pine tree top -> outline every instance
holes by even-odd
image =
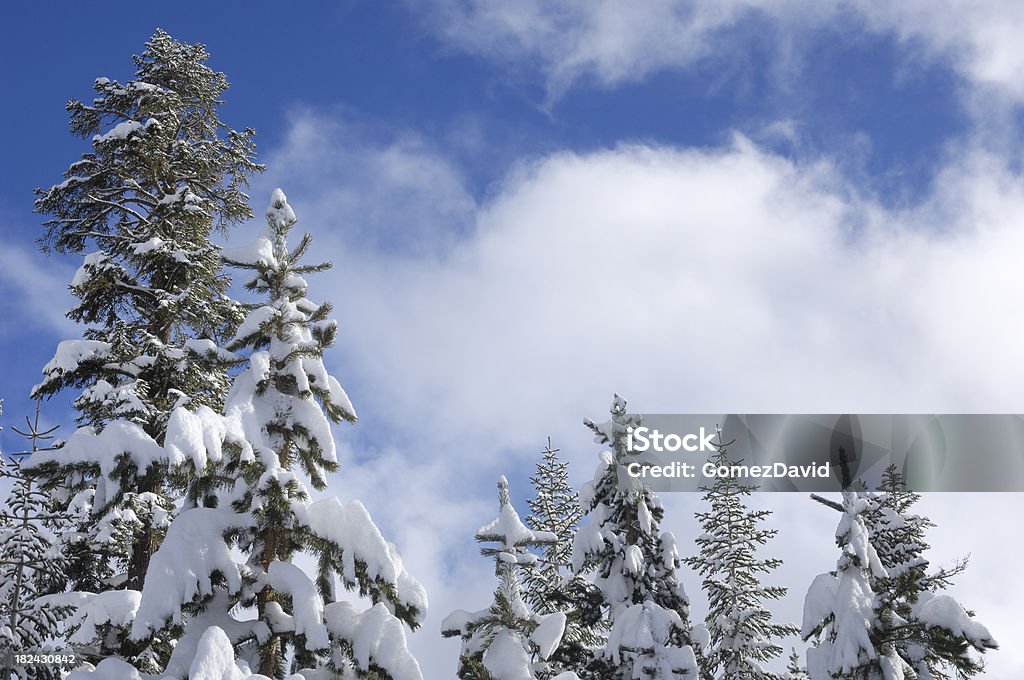
[[[507,479],[502,475],[496,484],[499,491],[499,513],[496,518],[479,528],[475,534],[475,541],[487,543],[497,543],[496,548],[483,548],[482,553],[486,555],[495,555],[500,561],[514,561],[520,564],[531,564],[536,561],[536,556],[525,549],[552,543],[557,539],[552,532],[532,530],[522,522],[511,501]]]

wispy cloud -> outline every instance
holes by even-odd
[[[23,249],[12,244],[0,248],[0,309],[5,320],[2,332],[6,335],[22,332],[27,328],[42,329],[61,335],[72,332],[77,326],[63,315],[72,304],[72,298],[66,289],[76,266],[65,262],[59,262],[36,251]]]
[[[495,60],[519,69],[538,70],[546,81],[550,97],[556,99],[580,81],[608,88],[641,80],[659,70],[688,68],[705,59],[735,59],[754,43],[768,44],[780,59],[790,59],[793,46],[807,32],[828,27],[893,36],[914,53],[930,62],[946,63],[971,86],[991,90],[1018,103],[1024,99],[1024,52],[1019,37],[1024,26],[1024,7],[1017,3],[994,0],[978,3],[961,0],[887,2],[867,0],[839,4],[796,0],[761,2],[746,0],[654,0],[626,3],[609,0],[577,0],[550,4],[536,0],[508,4],[487,0],[439,0],[417,8],[425,23],[444,43],[456,49]]]

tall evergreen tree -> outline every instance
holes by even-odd
[[[0,661],[8,660],[10,653],[43,652],[63,649],[60,645],[50,644],[58,641],[58,624],[64,613],[61,608],[45,602],[45,595],[63,580],[64,559],[60,552],[59,541],[46,529],[55,515],[49,499],[26,473],[19,459],[21,454],[12,454],[8,460],[0,451],[0,480],[12,481],[12,486],[0,509]],[[15,676],[21,680],[55,680],[63,676],[58,664],[21,666],[16,669],[1,667],[0,676],[6,680]],[[56,428],[40,432],[38,407],[34,422],[26,419],[28,427],[24,432],[15,428],[16,432],[29,438],[33,452],[37,450],[39,441],[52,438],[51,434]]]
[[[176,411],[167,442],[204,470],[192,486],[185,507],[170,525],[164,542],[152,560],[131,635],[142,640],[160,630],[182,630],[166,670],[171,677],[185,677],[205,653],[221,649],[225,640],[238,651],[241,664],[266,676],[278,679],[300,670],[316,677],[358,677],[421,680],[419,666],[406,648],[403,624],[416,629],[426,614],[424,589],[406,572],[394,546],[386,541],[360,502],[341,503],[335,496],[311,503],[308,489],[325,490],[328,475],[339,468],[330,422],[355,422],[356,414],[341,384],[324,368],[323,353],[335,340],[338,324],[329,318],[330,304],[310,301],[304,274],[326,270],[330,264],[305,265],[300,261],[312,243],[306,234],[292,250],[286,240],[296,220],[281,190],[275,190],[267,215],[268,229],[254,245],[225,253],[232,265],[254,272],[246,287],[264,297],[264,301],[248,306],[248,314],[230,346],[233,350],[250,352],[246,369],[234,379],[222,416],[205,407]],[[339,598],[339,585],[369,598],[374,605],[363,612]],[[302,553],[314,558],[318,569],[312,577],[292,563]]]
[[[524,599],[518,572],[519,567],[534,565],[538,558],[528,548],[553,545],[557,537],[551,532],[531,530],[522,523],[511,502],[506,479],[502,476],[499,481],[499,514],[495,519],[478,530],[475,537],[478,542],[497,544],[481,549],[482,555],[495,558],[495,572],[499,583],[491,606],[478,612],[454,611],[442,623],[442,632],[445,637],[461,636],[462,640],[458,676],[462,680],[528,680],[557,677],[561,680],[576,678],[574,674],[554,668],[546,662],[558,647],[565,629],[566,617],[562,611],[540,614],[532,612]]]
[[[70,556],[68,587],[77,591],[140,590],[152,555],[161,542],[178,493],[167,484],[176,461],[162,446],[174,408],[220,407],[227,392],[229,355],[217,348],[239,322],[242,313],[226,293],[229,281],[222,271],[219,249],[209,241],[214,228],[224,229],[251,216],[243,189],[250,174],[262,169],[254,161],[253,130],[234,131],[220,121],[216,112],[229,85],[225,75],[208,68],[205,47],[181,43],[159,29],[135,59],[135,78],[123,83],[103,77],[94,82],[96,96],[89,103],[72,99],[67,105],[73,134],[89,140],[92,147],[64,172],[64,182],[37,192],[36,211],[49,216],[41,248],[86,256],[69,287],[78,300],[68,317],[87,326],[82,339],[63,341],[44,370],[44,379],[32,394],[43,398],[71,388],[81,390],[75,402],[81,426],[60,451],[34,455],[29,464],[51,490],[88,511],[78,530],[84,538]],[[124,647],[113,652],[141,659],[142,649]],[[153,671],[152,664],[140,661],[140,667]]]
[[[872,583],[883,609],[892,622],[894,647],[899,655],[916,673],[920,680],[936,680],[971,677],[982,671],[983,665],[977,655],[998,647],[990,634],[957,602],[943,592],[951,585],[952,579],[967,567],[965,560],[948,569],[942,569],[929,573],[929,563],[924,554],[929,547],[925,538],[926,531],[936,525],[927,518],[912,513],[912,508],[921,498],[920,494],[907,490],[902,477],[895,465],[891,465],[884,472],[877,496],[877,507],[867,516],[873,543],[888,576]],[[947,613],[939,617],[940,610]]]
[[[705,491],[703,499],[711,505],[710,511],[695,513],[704,533],[696,538],[700,553],[685,560],[703,579],[703,588],[709,600],[709,611],[705,620],[710,640],[700,659],[704,676],[717,680],[783,680],[783,676],[766,669],[763,664],[781,655],[784,649],[776,642],[778,638],[796,634],[798,627],[774,622],[765,601],[782,599],[786,592],[784,587],[762,585],[761,578],[781,566],[782,559],[760,559],[756,553],[779,532],[759,526],[772,514],[770,510],[749,510],[745,501],[758,487],[742,483],[732,476],[719,476]],[[716,452],[710,460],[716,467],[731,464],[719,430]]]
[[[525,601],[534,612],[540,614],[564,613],[567,618],[566,627],[561,643],[548,661],[553,670],[582,673],[594,649],[604,642],[599,620],[586,620],[586,613],[598,611],[600,592],[583,578],[572,573],[571,557],[573,540],[583,512],[577,494],[568,483],[568,465],[557,458],[559,449],[553,449],[549,437],[542,459],[537,465],[536,474],[530,478],[537,495],[528,501],[531,512],[526,519],[527,525],[536,532],[550,533],[556,540],[542,545],[537,563],[524,571]]]
[[[674,536],[669,532],[660,532],[663,509],[659,498],[641,480],[625,475],[625,469],[635,456],[627,447],[627,433],[642,422],[639,417],[628,413],[626,401],[616,394],[611,407],[611,419],[601,425],[586,419],[585,424],[596,434],[595,441],[610,448],[603,452],[593,482],[586,485],[579,496],[589,515],[589,524],[580,527],[575,538],[573,556],[574,570],[593,575],[593,582],[601,593],[600,610],[606,616],[610,630],[607,640],[589,665],[594,676],[608,680],[633,680],[637,678],[696,678],[697,670],[688,615],[689,601],[676,573],[681,563]]]

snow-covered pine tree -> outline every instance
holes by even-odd
[[[576,530],[583,515],[578,496],[568,483],[568,465],[558,458],[558,449],[552,449],[550,436],[542,458],[536,467],[536,474],[530,478],[535,490],[535,497],[527,501],[531,511],[525,522],[533,531],[553,534],[555,542],[542,544],[536,564],[523,570],[525,588],[524,599],[532,611],[539,614],[564,613],[567,618],[565,631],[560,645],[548,660],[551,668],[557,671],[583,672],[593,650],[605,641],[600,628],[601,620],[585,620],[583,614],[597,612],[600,593],[583,578],[572,574],[572,545]]]
[[[480,528],[474,536],[478,542],[497,544],[482,549],[481,554],[495,559],[495,572],[499,583],[490,608],[475,612],[458,610],[448,615],[442,622],[442,634],[446,637],[460,636],[462,640],[458,676],[462,680],[533,680],[541,678],[576,679],[575,674],[554,669],[546,663],[558,647],[565,629],[566,617],[562,611],[540,614],[532,612],[524,600],[518,572],[519,567],[536,564],[537,556],[528,549],[554,544],[556,537],[554,533],[532,530],[523,524],[512,504],[506,479],[502,476],[498,481],[499,497],[499,514],[494,520]]]
[[[785,675],[783,677],[787,680],[810,680],[801,662],[800,657],[795,648],[791,648],[791,653],[788,659]]]
[[[866,494],[848,488],[843,490],[841,505],[812,495],[817,500],[842,513],[835,537],[841,553],[835,572],[821,574],[812,582],[805,599],[801,635],[805,641],[815,637],[814,646],[807,651],[807,670],[811,680],[855,679],[860,680],[902,680],[914,677],[913,670],[899,657],[889,633],[892,623],[871,584],[889,577],[872,543],[867,520],[877,504]]]
[[[261,169],[253,160],[252,130],[234,131],[219,121],[217,111],[229,81],[206,65],[208,54],[202,45],[182,44],[158,29],[135,60],[135,78],[125,83],[99,77],[92,102],[69,101],[71,132],[90,141],[92,147],[64,172],[64,182],[37,192],[36,211],[49,216],[41,249],[86,256],[70,287],[78,301],[68,317],[87,326],[82,339],[62,341],[32,394],[44,398],[66,389],[82,390],[75,402],[81,426],[61,450],[34,455],[29,464],[54,492],[90,511],[80,530],[86,539],[67,568],[70,589],[97,592],[113,589],[141,590],[150,559],[160,543],[177,494],[167,486],[173,463],[163,446],[167,425],[176,406],[220,408],[228,389],[228,356],[217,345],[239,323],[241,310],[227,296],[228,279],[222,272],[219,249],[210,242],[211,233],[251,216],[243,189],[250,174]],[[131,658],[143,653],[138,647],[115,650]]]
[[[703,500],[710,504],[710,511],[695,513],[704,533],[696,538],[699,554],[683,560],[703,577],[702,585],[709,601],[709,610],[705,620],[710,642],[700,655],[702,674],[715,680],[783,680],[783,676],[765,668],[764,664],[783,653],[777,639],[798,633],[798,627],[774,622],[765,601],[782,599],[787,589],[782,586],[762,586],[762,576],[769,574],[783,564],[781,559],[760,559],[757,554],[779,531],[760,526],[772,514],[770,510],[750,510],[745,500],[758,487],[744,484],[732,476],[718,476],[710,486],[704,488]],[[732,464],[719,429],[716,453],[709,459],[716,467]]]
[[[610,631],[605,645],[595,653],[589,668],[594,677],[609,680],[696,678],[698,670],[691,642],[691,630],[688,615],[689,601],[676,573],[681,563],[674,536],[669,532],[660,532],[663,509],[659,498],[640,479],[628,477],[623,471],[635,454],[627,449],[627,433],[642,422],[639,417],[628,413],[626,401],[616,394],[611,407],[611,419],[601,425],[586,419],[585,424],[596,434],[595,441],[611,449],[603,452],[593,481],[580,491],[580,501],[589,514],[589,523],[580,527],[574,540],[573,563],[576,573],[594,573],[593,581],[601,593],[601,608],[607,619]]]
[[[47,529],[55,515],[48,498],[25,472],[19,459],[24,454],[12,454],[8,460],[0,451],[0,478],[12,482],[12,486],[0,510],[0,662],[7,660],[12,652],[43,652],[63,649],[58,643],[58,623],[65,613],[61,608],[46,603],[45,595],[63,581],[64,562],[57,539]],[[55,680],[63,675],[59,666],[51,664],[22,666],[15,669],[0,666],[0,677],[4,680],[15,677],[21,680]],[[13,429],[30,440],[32,452],[37,450],[40,442],[51,438],[56,427],[43,431],[39,430],[39,411],[38,404],[34,422],[26,418],[27,430]]]
[[[998,647],[988,630],[974,619],[960,604],[944,592],[951,584],[952,578],[966,570],[966,559],[949,568],[929,573],[929,563],[924,554],[929,547],[925,539],[926,530],[936,525],[927,518],[912,513],[912,508],[921,498],[920,494],[907,490],[896,465],[891,465],[884,471],[876,498],[878,506],[867,516],[873,543],[888,577],[873,581],[873,587],[893,628],[893,643],[899,656],[914,668],[919,680],[936,680],[971,677],[981,672],[983,665],[977,655]]]
[[[341,384],[324,368],[323,353],[335,340],[338,324],[329,317],[330,305],[311,302],[303,274],[325,270],[329,264],[306,265],[299,262],[312,243],[306,234],[291,251],[286,238],[297,220],[282,191],[273,192],[265,234],[250,246],[225,252],[232,265],[254,272],[246,287],[266,297],[262,303],[248,305],[248,313],[230,347],[250,352],[247,369],[235,378],[221,417],[208,408],[177,411],[168,443],[204,470],[151,562],[131,634],[141,640],[162,629],[185,628],[165,670],[170,677],[185,678],[206,653],[217,655],[225,639],[239,652],[239,666],[276,679],[300,670],[308,677],[421,680],[419,666],[406,648],[403,624],[416,629],[426,612],[426,597],[421,585],[408,575],[394,546],[386,541],[359,500],[343,504],[334,496],[311,502],[308,489],[325,490],[328,474],[338,468],[331,422],[356,421],[356,414]],[[338,584],[370,599],[373,606],[363,611],[338,598]],[[292,562],[303,554],[313,558],[317,571],[312,577]]]

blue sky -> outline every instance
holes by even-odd
[[[851,2],[842,9],[794,0],[754,8],[743,2],[496,2],[439,0],[417,3],[332,2],[291,7],[265,2],[179,3],[168,13],[151,4],[22,3],[5,9],[6,36],[0,47],[9,93],[0,174],[0,351],[8,426],[30,407],[25,395],[58,341],[80,332],[60,318],[77,260],[34,252],[42,218],[32,213],[33,187],[53,185],[84,147],[67,133],[65,100],[90,97],[94,77],[130,78],[131,57],[158,26],[184,41],[204,43],[232,83],[221,117],[233,127],[253,127],[267,173],[254,182],[252,208],[260,217],[272,188],[281,185],[319,250],[337,266],[314,283],[312,296],[334,300],[343,335],[329,362],[353,397],[362,422],[338,431],[347,466],[337,492],[362,497],[430,590],[435,609],[414,645],[437,678],[453,666],[458,646],[436,644],[436,622],[453,606],[472,608],[487,603],[491,572],[468,537],[493,511],[493,478],[505,473],[520,490],[548,434],[573,462],[574,482],[586,480],[597,458],[580,418],[601,416],[614,389],[648,412],[907,412],[1020,411],[1022,283],[1014,275],[1024,241],[1024,186],[1020,154],[1024,53],[1017,45],[1024,9],[997,3]],[[820,558],[787,572],[792,618],[812,574],[831,568],[831,518],[798,500],[774,500],[781,521],[794,523],[786,553],[820,545]],[[973,552],[977,577],[966,592],[978,611],[999,623],[1005,594],[985,589],[1009,577],[983,549],[955,533],[967,526],[954,512],[945,518],[948,556]],[[1003,651],[991,677],[1016,677],[1024,665],[1020,653]],[[692,500],[675,498],[679,535],[688,536]],[[1020,500],[978,499],[992,518]],[[69,415],[55,402],[47,417],[70,428]],[[250,239],[259,221],[231,234],[232,243]],[[10,430],[0,433],[0,449],[16,448]]]
[[[827,23],[791,38],[790,54],[779,55],[780,27],[746,16],[720,33],[730,48],[675,68],[661,68],[613,86],[586,72],[563,91],[552,94],[551,76],[530,56],[518,62],[470,53],[437,34],[427,10],[391,4],[349,2],[323,3],[315,11],[287,12],[274,3],[185,5],[182,12],[162,13],[150,5],[107,11],[101,35],[81,27],[98,24],[95,7],[65,2],[56,9],[24,3],[9,9],[8,25],[15,27],[0,48],[20,104],[5,108],[6,150],[0,177],[0,228],[5,243],[30,251],[42,218],[31,213],[34,187],[52,185],[84,146],[66,132],[65,100],[91,97],[91,81],[100,74],[123,79],[131,74],[130,58],[158,25],[182,40],[207,43],[214,67],[227,73],[232,83],[221,117],[234,127],[255,127],[262,158],[283,144],[297,110],[342,119],[369,140],[412,134],[459,170],[460,181],[473,202],[485,202],[517,163],[568,150],[584,154],[631,142],[694,148],[719,148],[738,130],[783,157],[806,160],[828,155],[864,190],[888,205],[914,204],[930,187],[947,144],[964,135],[970,124],[958,91],[965,87],[962,76],[940,60],[917,58],[907,63],[908,49],[889,35],[847,31]],[[26,325],[11,323],[3,334],[5,353],[25,358],[7,396],[9,411],[49,347],[20,337],[40,330],[29,318]],[[35,257],[34,264],[43,268],[74,267],[68,259]],[[378,245],[402,249],[402,234],[391,234]],[[9,301],[3,307],[12,320],[25,311]],[[446,228],[459,233],[467,224],[454,219]]]

